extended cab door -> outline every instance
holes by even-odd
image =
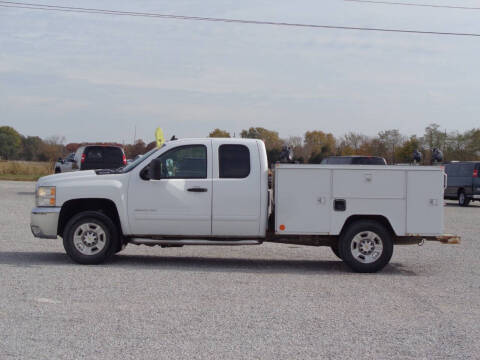
[[[261,187],[261,178],[259,152],[256,141],[243,141],[238,143],[234,141],[214,140],[212,144],[213,154],[213,185],[212,216],[212,236],[249,237],[259,236],[260,231]]]
[[[162,161],[162,180],[150,180],[148,173],[148,164],[143,165],[132,174],[129,185],[128,198],[128,210],[131,233],[135,235],[172,235],[211,236],[212,180],[212,157],[211,140],[200,140],[186,144],[179,143],[168,147],[159,157]]]

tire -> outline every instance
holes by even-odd
[[[471,199],[466,196],[464,191],[463,190],[459,192],[458,199],[459,206],[460,206],[464,207],[469,205]]]
[[[361,273],[371,273],[376,272],[384,268],[389,262],[393,254],[393,237],[389,230],[384,226],[378,222],[370,220],[361,220],[353,223],[342,233],[339,243],[339,251],[342,259],[351,270]]]
[[[54,173],[56,173],[54,174],[61,173],[61,170],[59,168],[55,168]]]
[[[119,241],[117,245],[117,247],[115,251],[115,254],[119,253],[124,250],[127,246],[127,243],[123,243]]]
[[[338,258],[342,260],[339,249],[339,245],[338,242],[333,243],[330,247],[332,251]]]
[[[119,238],[117,228],[111,219],[103,213],[96,211],[86,211],[78,214],[68,221],[64,231],[63,244],[66,252],[73,261],[82,264],[98,264],[102,263],[113,255],[118,248]]]

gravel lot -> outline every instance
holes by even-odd
[[[480,206],[475,204],[461,209],[452,202],[446,206],[446,232],[462,235],[462,245],[445,245],[429,242],[424,247],[412,246],[396,247],[391,264],[379,274],[353,274],[331,253],[330,249],[271,244],[247,247],[191,247],[164,249],[130,245],[106,265],[82,266],[74,264],[65,255],[61,241],[33,239],[29,227],[30,211],[34,203],[34,183],[0,182],[0,359],[317,359],[321,358],[368,359],[478,359],[480,355],[480,242]]]

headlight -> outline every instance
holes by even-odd
[[[40,207],[55,206],[56,204],[56,187],[53,186],[49,187],[40,186],[37,190],[36,195],[36,206]]]

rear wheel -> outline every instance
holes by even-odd
[[[61,172],[60,168],[55,168],[54,172],[55,174],[60,173],[61,173]]]
[[[340,237],[339,246],[339,252],[346,265],[356,272],[367,273],[376,272],[384,268],[389,262],[393,254],[393,239],[391,233],[379,222],[368,220],[353,222]]]
[[[114,254],[118,247],[118,232],[116,227],[110,218],[101,212],[93,211],[85,211],[74,216],[67,224],[65,228],[63,242],[65,250],[72,260],[81,264],[98,264],[103,262]]]
[[[459,192],[458,198],[458,202],[460,206],[468,206],[470,202],[470,199],[466,196],[464,191],[463,190]]]

